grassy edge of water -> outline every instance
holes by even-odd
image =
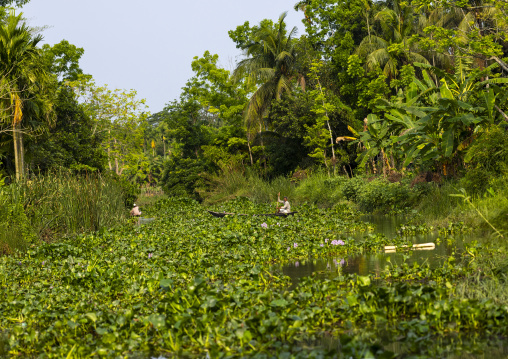
[[[128,211],[125,206],[122,188],[112,180],[97,174],[77,175],[65,172],[59,172],[42,176],[35,176],[7,186],[0,187],[0,254],[9,254],[16,250],[22,250],[41,241],[51,242],[63,237],[109,229],[113,228],[126,223]]]
[[[418,214],[418,223],[445,228],[454,223],[462,223],[468,227],[488,231],[493,230],[480,215],[478,211],[507,237],[508,233],[508,191],[503,184],[507,176],[499,178],[487,192],[471,197],[471,204],[466,203],[463,199],[451,196],[460,192],[461,184],[459,180],[448,180],[441,184],[431,183],[420,184],[414,187],[410,185],[410,179],[397,183],[389,183],[381,178],[376,179],[359,177],[351,179],[344,177],[329,177],[326,173],[317,172],[303,179],[297,183],[286,177],[278,177],[268,182],[255,175],[246,176],[240,173],[232,173],[218,179],[214,192],[202,192],[205,206],[213,206],[237,197],[247,197],[255,203],[274,203],[278,192],[288,197],[294,208],[303,203],[314,204],[326,208],[345,203],[365,212],[392,213],[405,213],[413,208]],[[377,202],[381,203],[379,207],[372,207]]]

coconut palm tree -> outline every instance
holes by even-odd
[[[39,50],[37,46],[43,38],[40,34],[34,36],[22,19],[22,14],[16,15],[12,11],[0,28],[0,70],[3,93],[0,100],[0,120],[4,123],[11,123],[12,137],[14,145],[14,150],[16,177],[19,181],[23,176],[24,165],[23,131],[27,128],[33,128],[40,124],[39,120],[49,113],[50,102],[41,94],[42,85],[49,77],[41,59]]]
[[[371,34],[363,39],[356,51],[359,56],[366,59],[366,66],[368,70],[372,70],[377,67],[380,67],[388,78],[396,78],[398,69],[401,65],[415,62],[428,63],[427,59],[421,55],[419,50],[415,45],[410,43],[409,39],[415,32],[415,15],[412,7],[403,3],[399,0],[391,1],[391,7],[385,7],[375,15],[374,20],[378,28],[378,34]]]
[[[263,120],[267,113],[273,99],[280,99],[284,93],[291,94],[293,87],[293,80],[297,80],[301,86],[304,86],[303,76],[298,73],[295,68],[295,59],[296,53],[294,39],[297,31],[296,26],[287,34],[285,21],[286,13],[282,13],[275,27],[265,24],[255,31],[253,40],[247,47],[245,51],[246,58],[238,63],[233,75],[237,79],[245,78],[248,83],[259,85],[252,95],[244,111],[244,117],[248,133],[257,127],[257,131],[262,132],[265,126]]]

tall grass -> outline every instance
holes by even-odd
[[[146,213],[147,207],[151,207],[161,199],[166,198],[166,197],[161,187],[147,187],[141,189],[140,193],[135,202],[143,209],[144,213]]]
[[[473,271],[457,284],[453,295],[461,299],[491,300],[500,305],[508,305],[508,243],[505,241],[499,241],[499,239],[487,238],[480,242],[482,246],[494,246],[497,250],[495,255],[491,256],[479,256],[469,264],[478,270]]]
[[[0,187],[0,251],[9,252],[16,248],[22,248],[38,240],[50,241],[66,235],[97,231],[101,229],[113,227],[124,221],[126,217],[126,210],[121,188],[112,181],[95,174],[82,176],[72,174],[64,172],[59,172],[40,176],[35,176],[26,180],[6,186]]]
[[[239,172],[232,172],[220,177],[215,178],[216,185],[214,192],[202,193],[205,198],[205,204],[213,204],[217,203],[240,196],[247,197],[256,203],[266,203],[273,202],[277,199],[277,195],[280,191],[281,196],[287,196],[293,205],[297,205],[303,203],[309,203],[318,204],[325,207],[333,205],[345,199],[342,193],[342,185],[348,179],[344,177],[330,177],[324,173],[318,172],[296,183],[287,177],[278,177],[268,181],[254,173],[249,173],[245,175]]]
[[[297,198],[299,202],[305,202],[319,205],[325,207],[330,207],[346,199],[343,192],[343,185],[348,179],[342,176],[332,177],[323,172],[317,172],[311,176],[301,181],[301,182],[295,190],[295,198]]]
[[[506,176],[499,179],[487,192],[477,195],[471,197],[471,204],[465,202],[462,198],[451,196],[460,193],[461,181],[449,182],[440,187],[435,187],[427,194],[423,196],[417,207],[423,221],[439,226],[445,226],[449,223],[454,222],[463,222],[472,227],[480,227],[488,230],[488,223],[479,215],[476,209],[481,212],[483,216],[497,228],[504,232],[505,236],[508,229],[508,190],[504,184],[506,180]]]
[[[215,189],[213,192],[204,192],[200,194],[204,197],[204,205],[210,205],[238,197],[247,197],[256,203],[268,203],[277,200],[277,193],[280,192],[282,196],[292,197],[294,193],[294,186],[288,178],[284,177],[278,177],[270,181],[265,180],[257,174],[253,173],[244,174],[239,172],[231,172],[219,177],[214,177]]]

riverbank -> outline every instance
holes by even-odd
[[[351,178],[341,176],[331,177],[326,174],[317,172],[297,181],[291,178],[280,177],[268,182],[257,176],[246,176],[236,173],[232,173],[222,179],[213,192],[203,193],[205,205],[216,205],[225,200],[245,196],[255,203],[274,203],[273,208],[275,208],[276,194],[280,192],[289,198],[294,208],[305,203],[313,204],[323,208],[330,208],[337,205],[345,204],[366,213],[394,214],[399,213],[411,213],[416,223],[442,227],[448,227],[450,223],[462,223],[468,227],[495,232],[492,226],[506,236],[508,232],[508,189],[504,184],[508,179],[508,175],[495,178],[484,186],[487,190],[474,192],[470,183],[465,178],[459,179],[455,178],[445,179],[438,177],[438,181],[427,181],[424,176],[417,176],[409,174],[404,177],[398,175],[387,178],[358,176]]]
[[[4,185],[2,180],[0,184],[0,255],[12,255],[18,250],[25,250],[31,246],[37,246],[45,243],[61,241],[64,237],[107,230],[126,223],[128,216],[127,206],[131,206],[136,194],[136,187],[119,178],[97,174],[74,174],[69,171],[61,171],[44,175],[31,177],[17,183]]]

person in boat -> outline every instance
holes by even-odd
[[[284,213],[286,214],[291,212],[290,205],[290,204],[287,197],[285,195],[284,200],[281,200],[280,198],[280,191],[278,194],[278,202],[283,204],[284,205],[278,208],[278,213]]]
[[[138,206],[135,204],[134,203],[132,210],[131,208],[130,214],[131,216],[140,217],[142,212],[140,211]]]

